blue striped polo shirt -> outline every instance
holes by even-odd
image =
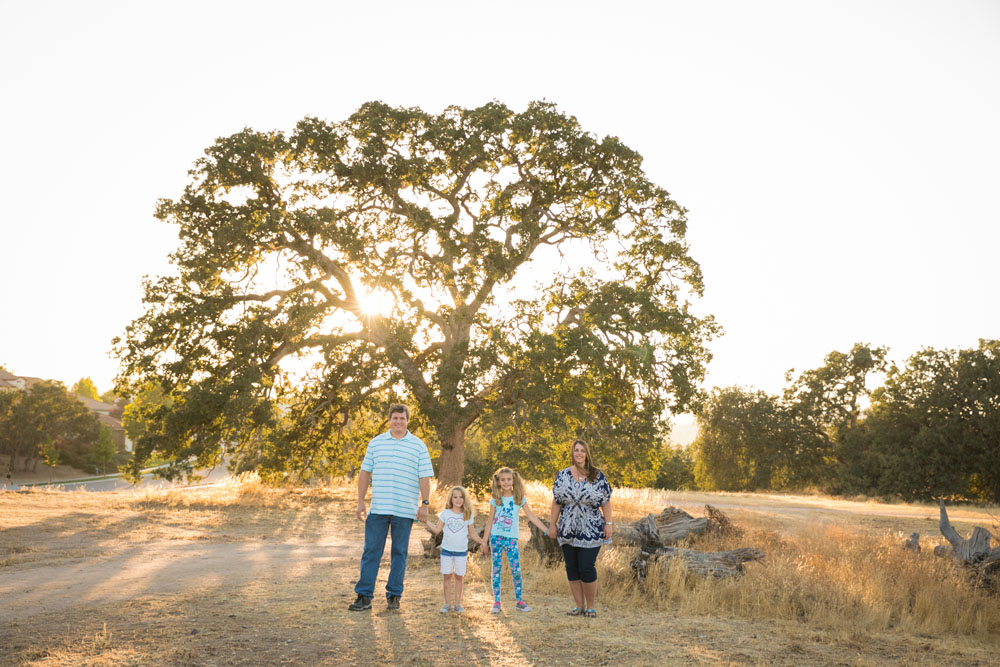
[[[420,497],[419,478],[434,477],[433,469],[427,446],[419,439],[408,431],[401,439],[394,439],[389,432],[378,435],[369,442],[360,470],[372,473],[372,499],[369,512],[373,514],[390,515],[415,519]]]

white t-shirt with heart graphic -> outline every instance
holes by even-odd
[[[473,519],[464,519],[462,513],[457,513],[446,508],[439,513],[440,520],[444,522],[441,547],[444,550],[455,552],[466,552],[468,549],[468,541],[469,537],[468,526],[474,523]]]

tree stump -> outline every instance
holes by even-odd
[[[921,549],[919,542],[919,533],[915,532],[910,535],[910,536],[902,545],[904,550],[911,550],[919,553]]]
[[[630,567],[639,581],[640,586],[644,587],[650,564],[663,557],[683,559],[688,570],[701,576],[718,578],[740,576],[746,571],[743,563],[764,560],[764,553],[754,548],[744,548],[721,552],[705,552],[673,547],[662,547],[653,552],[640,551],[639,555],[630,562]]]
[[[971,536],[967,539],[962,538],[950,523],[943,500],[939,499],[940,513],[939,529],[950,545],[952,549],[936,547],[933,553],[940,556],[949,554],[960,564],[967,569],[975,576],[977,585],[995,588],[1000,580],[1000,546],[991,548],[992,534],[983,527],[975,527]]]

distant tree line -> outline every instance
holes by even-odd
[[[49,465],[66,464],[86,471],[103,470],[125,462],[130,455],[116,451],[110,427],[100,424],[96,415],[73,395],[99,400],[96,388],[90,378],[81,378],[69,392],[62,383],[51,381],[36,382],[25,389],[0,389],[0,455],[4,456],[10,470],[35,471],[40,462]],[[114,395],[104,394],[100,400],[115,402]]]
[[[1000,340],[980,340],[977,348],[957,350],[924,348],[899,365],[886,363],[887,349],[858,343],[848,352],[830,352],[823,366],[795,375],[792,370],[785,376],[789,384],[780,396],[742,387],[715,388],[705,400],[698,414],[700,432],[691,449],[695,485],[710,490],[794,489],[812,487],[836,494],[890,495],[913,500],[943,497],[1000,503]],[[884,383],[869,391],[875,377],[884,374]]]

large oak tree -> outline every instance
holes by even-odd
[[[585,436],[608,443],[609,457],[635,461],[663,435],[668,413],[688,407],[708,357],[706,343],[717,330],[712,318],[694,315],[689,303],[702,292],[702,276],[685,243],[686,212],[643,173],[641,156],[614,137],[597,138],[548,103],[533,103],[519,114],[496,102],[473,109],[450,107],[440,115],[368,102],[343,123],[304,118],[290,134],[247,130],[218,140],[196,164],[182,196],[158,203],[157,217],[178,226],[181,244],[171,258],[177,272],[145,282],[145,311],[115,344],[123,365],[116,389],[125,396],[160,386],[167,400],[148,403],[136,452],[136,467],[154,451],[182,460],[217,461],[222,444],[256,452],[258,464],[270,469],[316,471],[356,459],[366,437],[380,427],[389,400],[411,401],[418,419],[410,423],[441,452],[438,476],[446,484],[462,480],[464,434],[476,422],[530,449],[545,439]],[[378,299],[392,301],[390,313],[370,307]]]

